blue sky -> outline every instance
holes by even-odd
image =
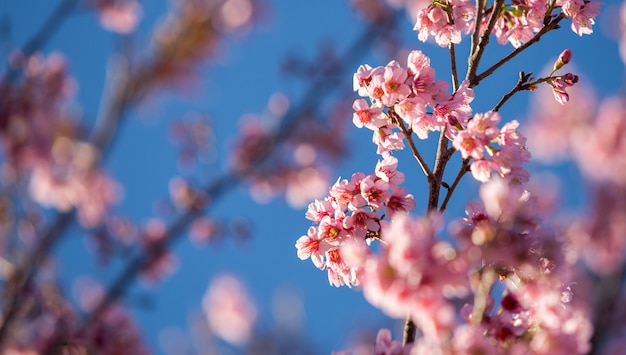
[[[307,83],[290,81],[280,76],[280,66],[287,53],[295,53],[304,58],[315,58],[321,41],[331,41],[341,54],[363,29],[363,23],[351,11],[347,1],[334,0],[306,1],[275,0],[267,3],[267,14],[250,34],[225,42],[217,61],[198,70],[203,83],[192,93],[162,94],[129,113],[110,153],[106,169],[124,185],[124,200],[115,211],[140,222],[155,216],[154,201],[167,196],[167,183],[171,177],[179,174],[176,164],[176,149],[168,137],[168,128],[172,120],[190,111],[204,112],[215,120],[219,154],[227,154],[228,142],[234,136],[238,118],[244,114],[262,112],[273,92],[285,92],[296,105],[306,99],[302,95]],[[196,249],[185,239],[174,247],[179,259],[178,272],[153,288],[136,285],[130,295],[151,294],[155,308],[134,310],[137,321],[152,349],[159,354],[158,335],[163,328],[178,327],[185,330],[190,316],[201,312],[200,303],[211,277],[224,272],[235,273],[247,284],[259,307],[262,321],[271,322],[270,303],[276,289],[289,288],[302,297],[306,313],[305,333],[323,354],[342,349],[351,330],[358,324],[393,327],[398,338],[400,333],[398,325],[367,304],[357,290],[329,287],[325,273],[315,269],[309,261],[302,262],[296,256],[294,241],[305,232],[310,224],[304,217],[304,209],[291,209],[281,200],[260,207],[251,200],[245,188],[235,188],[212,209],[215,216],[231,218],[241,216],[248,218],[253,228],[252,240],[242,245],[228,240],[214,247]],[[513,61],[499,74],[476,89],[475,111],[488,109],[513,85],[519,70],[539,72],[564,49],[571,48],[574,53],[574,63],[582,77],[592,82],[601,97],[621,90],[624,73],[615,42],[600,25],[593,35],[580,38],[567,28],[547,37],[521,59]],[[93,14],[81,14],[71,19],[45,48],[44,52],[59,50],[68,57],[71,71],[79,83],[78,101],[88,121],[96,112],[102,90],[107,56],[115,42],[113,35],[100,29]],[[106,284],[120,267],[119,262],[106,270],[99,269],[85,249],[84,235],[75,227],[56,251],[62,283],[70,293],[72,279],[80,275],[94,274]],[[0,14],[10,21],[11,35],[17,44],[23,44],[56,2],[27,1],[2,1]],[[355,171],[373,171],[377,158],[369,134],[350,127],[350,158],[339,167],[334,176],[348,177]],[[447,79],[447,51],[433,45],[419,42],[410,21],[403,17],[400,28],[406,49],[420,49],[430,56],[440,79]],[[167,1],[144,2],[144,17],[137,35],[139,51],[147,47],[147,35],[167,7]],[[400,169],[414,178],[406,186],[416,197],[419,206],[425,205],[423,182],[411,160],[400,161]],[[521,119],[527,110],[529,93],[521,93],[500,112],[508,119]],[[475,193],[476,184],[467,179],[452,202],[451,214],[461,214],[464,205]],[[391,58],[370,51],[359,63],[350,63],[354,69],[361,63],[384,66]],[[615,4],[608,1],[597,23],[607,21],[615,12]],[[498,54],[510,50],[510,46],[503,49],[489,48],[485,62],[492,62]],[[346,72],[346,79],[350,90],[352,72]]]

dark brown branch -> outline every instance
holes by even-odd
[[[481,81],[487,77],[492,74],[503,65],[521,53],[525,50],[532,45],[536,43],[546,34],[551,31],[560,28],[559,23],[565,18],[563,14],[560,15],[545,26],[538,32],[527,42],[515,49],[513,51],[486,70],[480,74],[472,77],[468,76],[469,81],[470,79],[470,87],[475,87]]]
[[[415,144],[413,139],[412,134],[406,127],[403,122],[394,111],[390,111],[390,114],[395,125],[400,128],[404,135],[410,147],[414,157],[417,161],[425,175],[429,179],[433,179],[433,174],[428,165],[419,152]]]
[[[475,50],[471,54],[468,58],[468,69],[466,77],[470,82],[470,87],[476,86],[480,80],[476,81],[476,75],[478,67],[490,38],[492,30],[494,28],[503,6],[505,0],[496,0],[494,3],[488,24],[479,40]]]
[[[464,159],[452,185],[448,188],[446,194],[439,210],[440,212],[444,212],[451,197],[462,178],[469,170],[469,159]]]
[[[403,339],[403,345],[405,345],[410,344],[415,342],[417,328],[415,324],[410,318],[411,317],[407,317],[406,322],[405,320]]]
[[[516,84],[508,93],[503,96],[500,100],[494,107],[492,111],[496,112],[514,95],[520,91],[527,90],[530,88],[526,84],[533,72],[527,74],[520,71],[518,80]]]

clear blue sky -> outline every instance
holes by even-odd
[[[168,137],[167,130],[173,119],[189,111],[198,110],[207,113],[216,120],[220,153],[225,154],[229,140],[234,136],[238,118],[243,114],[262,112],[270,96],[278,91],[287,93],[295,105],[302,100],[303,82],[294,83],[280,78],[279,70],[286,53],[296,53],[305,58],[314,58],[321,41],[333,41],[340,53],[362,32],[363,23],[351,12],[347,1],[335,0],[309,1],[274,0],[268,3],[267,15],[249,35],[226,43],[217,61],[200,71],[203,83],[193,95],[186,94],[151,101],[129,114],[111,152],[107,170],[124,185],[124,200],[116,211],[139,222],[154,216],[154,201],[167,196],[167,182],[177,173],[175,149]],[[179,259],[178,272],[153,288],[135,287],[130,295],[150,293],[155,305],[153,309],[135,309],[134,315],[152,349],[158,354],[157,335],[161,329],[174,326],[185,330],[190,315],[201,313],[200,302],[211,277],[222,272],[233,272],[246,282],[260,309],[261,321],[271,322],[270,307],[272,296],[278,288],[289,287],[303,298],[306,314],[305,333],[323,354],[342,349],[351,330],[357,324],[394,327],[394,335],[400,337],[398,325],[367,304],[359,292],[345,288],[337,289],[328,285],[325,272],[317,271],[309,261],[303,262],[297,258],[294,242],[311,225],[304,217],[304,209],[293,210],[280,200],[260,207],[249,198],[245,189],[237,188],[217,204],[213,214],[222,217],[246,216],[253,225],[252,240],[243,246],[229,241],[216,246],[198,250],[185,240],[174,247]],[[477,88],[475,111],[491,107],[499,99],[492,92],[503,93],[514,84],[517,70],[540,71],[566,47],[574,50],[574,62],[584,80],[590,80],[602,97],[622,89],[624,73],[614,40],[605,36],[608,31],[597,25],[594,35],[579,38],[567,28],[547,37],[521,61],[514,61],[498,76]],[[68,57],[72,73],[79,83],[78,101],[87,117],[94,117],[102,89],[105,63],[114,40],[112,35],[100,29],[93,14],[84,14],[71,19],[45,48],[45,52],[59,50]],[[92,272],[106,283],[115,275],[115,270],[99,270],[90,254],[84,252],[85,244],[81,233],[76,229],[57,251],[61,281],[69,292],[74,277]],[[11,35],[17,44],[23,44],[56,2],[31,0],[5,1],[0,4],[0,14],[10,21]],[[351,127],[351,158],[341,165],[335,175],[347,177],[356,171],[371,172],[376,164],[375,149],[368,134]],[[440,79],[446,79],[447,52],[436,46],[419,42],[409,19],[403,19],[402,28],[406,49],[420,49],[432,57]],[[147,46],[145,38],[167,6],[167,1],[144,1],[144,17],[138,33],[139,47]],[[408,183],[420,206],[425,205],[423,182],[409,160],[401,161],[400,169],[417,178]],[[529,93],[522,93],[501,111],[505,118],[520,119],[524,116]],[[467,182],[454,199],[451,213],[459,214],[470,197],[474,195],[475,184]],[[391,59],[371,52],[361,62],[382,66]],[[607,0],[598,23],[609,20],[617,7]],[[487,52],[487,61],[494,58],[495,52]],[[350,88],[352,72],[347,75]],[[351,63],[355,70],[359,63]]]

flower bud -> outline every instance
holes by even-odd
[[[554,64],[553,71],[555,71],[559,69],[564,66],[564,65],[569,63],[572,57],[572,51],[569,49],[565,49],[559,56],[557,60]]]

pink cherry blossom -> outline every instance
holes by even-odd
[[[572,31],[580,36],[593,33],[592,27],[595,23],[595,19],[600,13],[600,3],[596,1],[568,0],[557,0],[557,4],[562,6],[564,13],[571,18],[572,22],[571,27]]]
[[[393,126],[386,125],[379,128],[378,130],[374,132],[372,140],[377,146],[377,154],[381,155],[384,157],[389,156],[391,152],[404,149],[404,141],[403,136],[401,133],[393,131]]]
[[[251,338],[253,329],[257,316],[257,309],[242,282],[232,275],[221,275],[212,280],[206,293],[203,298],[202,302],[203,310],[210,328],[213,333],[226,341],[239,346],[243,345]]]
[[[386,214],[390,217],[388,218],[393,218],[397,214],[406,214],[415,208],[416,204],[415,200],[412,194],[406,193],[406,189],[401,187],[394,187],[388,201],[386,205]]]
[[[316,223],[320,222],[324,216],[330,216],[334,215],[334,208],[332,200],[328,197],[323,200],[316,200],[310,203],[307,210],[306,214],[306,218]]]
[[[356,99],[353,105],[353,108],[355,111],[353,115],[353,122],[356,127],[360,128],[365,127],[372,130],[375,130],[387,123],[387,117],[383,112],[382,107],[378,104],[369,105],[366,100],[362,99]]]
[[[397,170],[398,162],[398,158],[391,156],[386,156],[382,161],[378,160],[375,170],[375,175],[382,180],[391,184],[392,185],[399,185],[404,182],[405,178],[404,174],[400,171]]]
[[[393,106],[397,100],[403,100],[409,95],[410,91],[409,86],[405,84],[408,75],[405,69],[403,69],[397,61],[392,61],[385,66],[384,77],[384,84],[383,86],[384,94],[381,98],[382,103],[387,106]]]
[[[405,99],[401,101],[395,105],[395,111],[402,120],[407,123],[411,127],[420,127],[421,123],[426,119],[426,104],[421,98],[417,97],[411,97]],[[417,133],[421,139],[427,138],[428,129],[422,134]]]
[[[383,205],[388,201],[390,195],[389,192],[389,183],[381,179],[374,179],[373,175],[369,175],[360,182],[360,188],[361,194],[366,201],[369,206],[376,210],[381,209]]]
[[[324,256],[328,248],[328,244],[324,242],[324,240],[319,239],[317,227],[311,226],[308,231],[307,235],[301,237],[296,241],[297,255],[302,261],[311,258],[314,265],[320,269],[324,269]]]

